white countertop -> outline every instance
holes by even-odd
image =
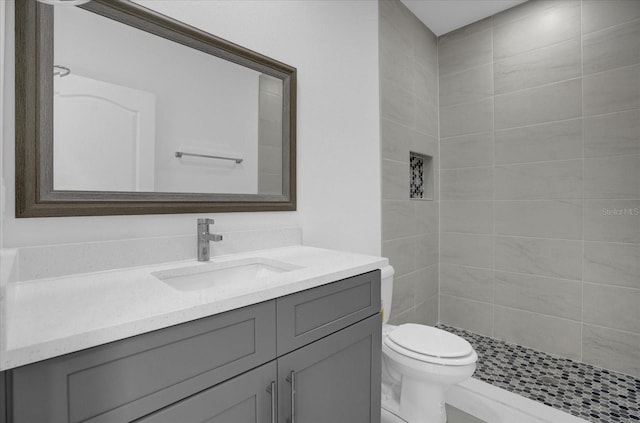
[[[389,264],[386,258],[301,246],[293,246],[214,257],[210,261],[219,263],[246,258],[272,259],[301,267],[265,278],[259,285],[254,284],[244,289],[211,288],[193,291],[182,291],[172,288],[150,273],[199,264],[195,259],[162,264],[12,283],[7,285],[2,306],[5,312],[0,330],[4,335],[4,350],[0,352],[0,371],[193,320],[272,299],[384,267]]]

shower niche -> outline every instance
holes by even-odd
[[[409,193],[411,199],[420,200],[433,200],[434,185],[433,164],[433,157],[428,155],[410,151],[409,170],[410,175],[409,182]]]

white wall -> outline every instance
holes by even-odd
[[[305,244],[372,254],[380,254],[380,182],[377,2],[369,1],[257,1],[148,1],[143,4],[229,40],[294,66],[298,68],[298,212],[216,214],[215,230],[227,231],[297,225],[302,226]],[[7,200],[3,206],[4,247],[9,247],[194,233],[196,215],[164,215],[20,219],[14,219],[14,149],[13,144],[14,132],[12,124],[4,129],[2,144]],[[13,48],[6,48],[6,68],[7,86],[3,93],[6,122],[13,122]],[[14,39],[10,28],[8,38]]]

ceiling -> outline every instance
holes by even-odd
[[[527,0],[401,0],[435,35],[439,36],[517,5]]]

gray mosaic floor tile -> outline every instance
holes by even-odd
[[[640,423],[640,379],[575,361],[554,356],[528,348],[508,343],[449,326],[439,324],[438,327],[463,337],[471,343],[479,356],[474,378],[547,405],[594,423]]]

